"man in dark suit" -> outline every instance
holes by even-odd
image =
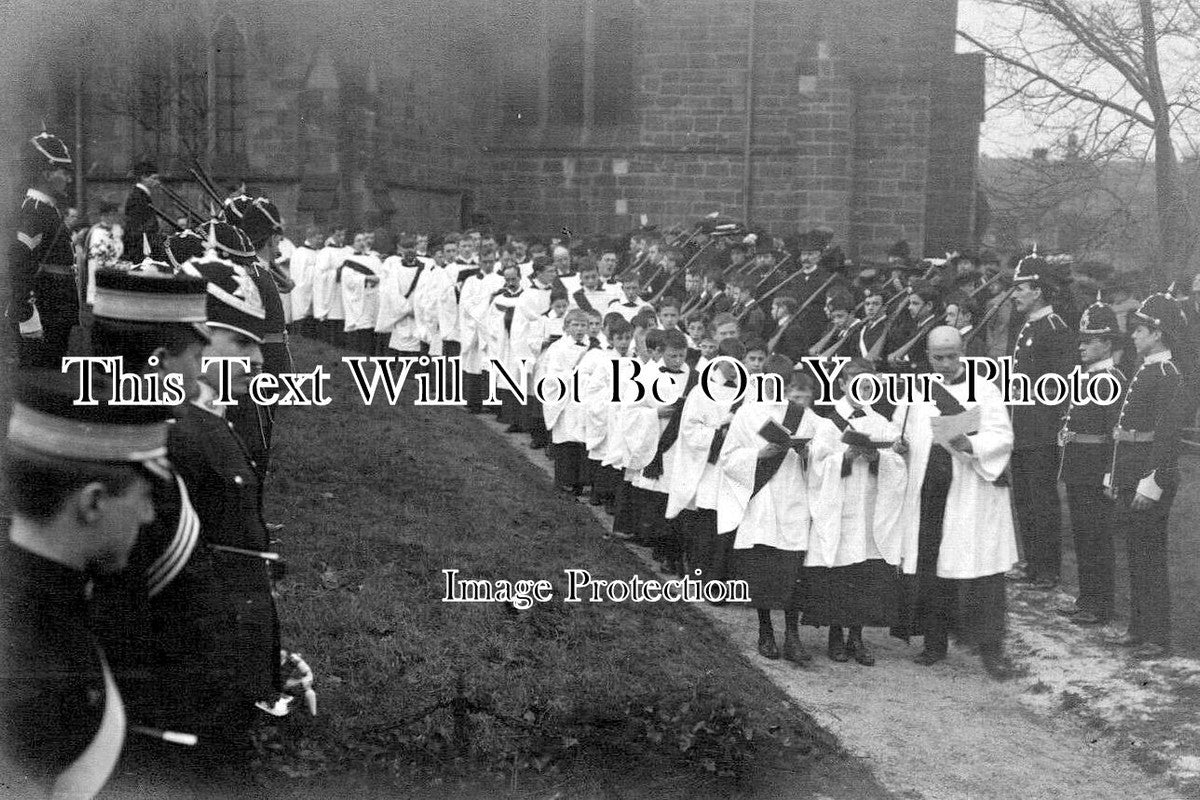
[[[1051,589],[1058,584],[1061,567],[1061,515],[1057,484],[1059,462],[1058,437],[1065,403],[1053,405],[1035,402],[1031,405],[1010,405],[1015,446],[1011,458],[1014,503],[1027,566],[1027,576],[1038,588]],[[1012,343],[1013,371],[1028,376],[1031,385],[1049,372],[1067,376],[1075,366],[1077,353],[1076,334],[1056,312],[1052,304],[1065,280],[1062,267],[1030,255],[1019,262],[1013,281],[1016,287],[1013,296],[1015,310],[1026,318]]]
[[[136,263],[140,261],[143,253],[143,236],[149,235],[152,245],[158,234],[158,221],[152,209],[151,198],[151,191],[159,185],[158,167],[152,161],[142,161],[135,166],[133,172],[135,184],[126,198],[124,206],[124,221],[123,249],[126,258]]]

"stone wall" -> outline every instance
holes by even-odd
[[[584,232],[621,232],[635,226],[641,213],[660,225],[683,224],[715,210],[779,233],[828,226],[853,256],[878,257],[897,239],[906,238],[919,253],[928,227],[937,232],[938,245],[948,237],[964,242],[972,236],[970,216],[960,213],[963,196],[958,187],[973,174],[983,89],[951,71],[956,4],[949,0],[922,2],[756,0],[749,183],[746,179],[746,87],[749,59],[749,0],[669,0],[642,10],[634,56],[638,83],[636,126],[571,130],[542,126],[517,130],[499,125],[487,150],[484,204],[503,225],[543,230],[565,225]],[[945,86],[957,86],[953,99],[945,99]]]

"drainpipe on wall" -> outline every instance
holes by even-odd
[[[742,186],[743,202],[743,222],[749,226],[750,221],[752,202],[752,156],[754,85],[754,71],[756,51],[756,18],[757,0],[748,0],[748,25],[749,29],[748,44],[748,61],[745,92],[744,149],[744,166]]]

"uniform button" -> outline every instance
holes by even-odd
[[[235,484],[240,485],[244,484],[244,478],[240,475],[235,475],[233,480]]]
[[[250,462],[252,467],[256,467],[257,465],[256,461],[252,460]]]

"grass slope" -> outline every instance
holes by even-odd
[[[752,794],[881,796],[862,766],[838,753],[800,710],[739,656],[698,614],[672,604],[563,604],[565,567],[586,567],[600,577],[627,577],[645,570],[624,547],[608,539],[584,507],[555,494],[545,475],[458,408],[414,407],[407,395],[398,407],[362,405],[334,351],[306,341],[297,347],[298,369],[325,362],[333,403],[323,408],[285,409],[278,431],[276,471],[268,487],[268,518],[287,525],[278,535],[291,567],[279,590],[286,645],[302,651],[317,673],[322,713],[312,721],[289,721],[286,735],[268,743],[267,774],[283,795],[329,796],[331,786],[370,797],[394,789],[453,796],[700,797]],[[446,567],[473,578],[551,579],[556,598],[519,613],[503,604],[441,603]],[[440,702],[451,706],[418,716]]]

